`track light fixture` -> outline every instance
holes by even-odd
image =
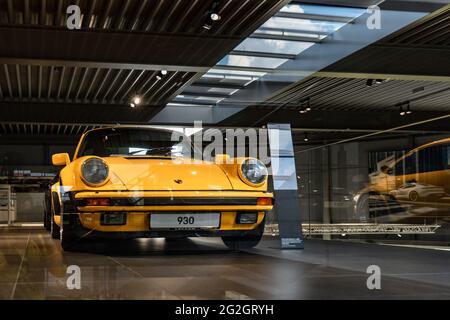
[[[410,106],[410,102],[408,102],[407,105],[406,114],[410,115],[411,114],[413,113]]]
[[[158,72],[156,76],[156,78],[158,81],[165,77],[167,75],[168,71],[166,70],[162,70]]]
[[[310,98],[308,98],[298,103],[300,104],[300,108],[299,112],[302,114],[304,114],[312,110],[310,100]]]
[[[307,142],[309,141],[309,138],[307,133],[305,133],[304,136],[304,141]]]
[[[210,8],[206,13],[206,20],[203,26],[204,29],[209,30],[210,30],[217,21],[221,20],[221,17],[219,12],[219,8],[220,2],[218,1],[213,2],[213,3]]]
[[[306,101],[306,106],[305,110],[308,112],[312,110],[310,100],[310,99],[309,97]]]
[[[386,80],[380,79],[368,79],[366,83],[366,86],[371,87],[371,86],[383,83]]]
[[[132,108],[135,108],[137,106],[135,104],[131,102],[129,106]]]
[[[414,112],[411,109],[410,102],[408,101],[409,102],[405,103],[398,104],[399,108],[399,112],[400,116],[403,116],[412,114]]]

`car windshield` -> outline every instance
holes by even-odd
[[[134,128],[113,128],[107,129],[94,130],[86,135],[82,142],[78,153],[78,157],[88,156],[109,157],[119,156],[130,157],[187,157],[192,158],[194,155],[193,149],[187,137],[180,133],[167,130]]]

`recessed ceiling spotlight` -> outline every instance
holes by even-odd
[[[138,96],[135,96],[133,99],[133,104],[136,106],[141,104],[142,102],[142,98]]]
[[[217,13],[211,13],[210,16],[211,20],[215,21],[219,21],[221,18],[221,16]]]
[[[135,108],[137,106],[133,103],[129,103],[131,104],[129,105],[131,108]]]

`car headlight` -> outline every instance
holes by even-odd
[[[268,176],[268,172],[266,167],[260,160],[254,159],[247,159],[241,164],[240,171],[240,175],[242,180],[248,184],[253,185],[259,185],[265,182]]]
[[[101,185],[105,183],[109,177],[109,169],[106,163],[102,159],[96,158],[91,158],[87,160],[82,164],[81,171],[82,177],[85,182],[90,185],[97,186]]]

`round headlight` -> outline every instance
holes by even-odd
[[[83,179],[86,183],[93,185],[100,185],[106,182],[109,176],[109,169],[106,163],[102,159],[96,158],[91,158],[86,160],[82,165],[81,171]]]
[[[266,167],[260,160],[254,159],[247,159],[242,163],[241,167],[241,171],[242,177],[244,181],[254,185],[258,185],[264,183],[267,178],[268,172]]]

